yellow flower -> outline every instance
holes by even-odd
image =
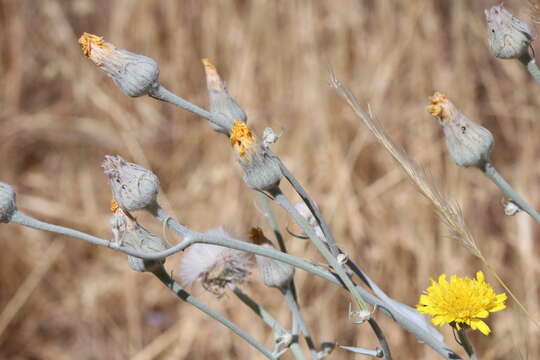
[[[253,149],[256,142],[255,137],[251,131],[243,121],[234,120],[234,124],[230,136],[230,142],[234,149],[241,158],[244,158],[247,154],[249,150]]]
[[[449,283],[445,274],[439,276],[438,283],[430,278],[431,286],[427,288],[426,294],[421,295],[419,303],[416,307],[419,312],[433,316],[432,322],[436,325],[442,325],[448,323],[461,331],[462,324],[475,330],[480,330],[484,335],[488,335],[491,331],[489,327],[485,322],[480,320],[488,317],[490,312],[500,311],[506,307],[504,302],[507,298],[506,294],[496,294],[491,286],[485,282],[483,273],[480,270],[476,275],[476,279],[464,278],[460,278],[455,275],[451,276]]]

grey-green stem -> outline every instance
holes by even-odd
[[[154,98],[174,105],[186,110],[194,114],[206,119],[216,125],[222,128],[230,130],[230,129],[226,122],[220,115],[209,112],[190,102],[178,96],[161,85],[155,89],[152,89],[149,95]]]
[[[311,354],[312,360],[317,360],[317,350],[312,338],[308,327],[304,320],[297,302],[290,286],[283,291],[283,295],[291,312],[293,317],[298,325],[300,329],[303,334]]]
[[[507,183],[497,171],[490,162],[486,162],[486,163],[483,169],[484,174],[500,188],[519,208],[531,216],[536,222],[540,223],[540,215]]]
[[[331,252],[336,257],[340,252],[339,248],[338,248],[331,232],[329,228],[313,200],[311,198],[304,189],[299,182],[294,176],[288,169],[278,156],[274,154],[274,155],[279,162],[282,173],[292,186],[300,197],[303,200],[317,220],[318,224],[321,228]]]
[[[182,300],[192,305],[219,322],[231,330],[255,348],[267,358],[270,359],[275,359],[272,353],[250,335],[237,326],[222,315],[216,312],[197,299],[192,296],[188,293],[177,283],[172,279],[163,266],[160,266],[153,271],[153,274],[168,288],[173,292]]]
[[[248,295],[241,290],[238,286],[232,284],[232,289],[234,294],[257,315],[273,330],[274,336],[276,339],[287,332],[267,311]]]
[[[313,229],[296,209],[294,206],[277,186],[270,194],[274,197],[274,201],[284,209],[302,229],[314,244],[318,250],[328,262],[336,272],[345,286],[351,293],[355,301],[362,310],[367,310],[367,306],[361,296],[356,289],[352,281],[345,271],[341,264],[339,264],[337,260],[330,252],[320,238],[316,234]]]
[[[158,206],[159,210],[153,208],[150,212],[175,232],[182,236],[193,235],[175,246],[162,252],[150,253],[141,252],[76,230],[44,222],[29,216],[18,210],[11,216],[10,223],[25,226],[44,231],[48,231],[73,237],[83,240],[95,245],[107,247],[125,254],[148,260],[153,260],[165,258],[182,250],[196,243],[204,243],[223,246],[253,253],[258,255],[265,256],[287,263],[324,279],[341,287],[344,286],[334,274],[313,265],[306,261],[273,249],[265,248],[234,239],[206,235],[194,232],[182,226],[165,211]],[[380,309],[380,312],[392,319],[440,354],[446,359],[460,359],[453,351],[447,348],[431,334],[400,313],[386,307],[385,302],[357,285],[356,289],[367,303]]]
[[[464,348],[470,360],[478,360],[478,357],[477,357],[473,347],[469,340],[469,339],[466,333],[467,329],[463,329],[459,330],[456,330],[458,337],[460,345]]]
[[[535,80],[536,82],[540,83],[540,71],[537,65],[535,59],[528,53],[519,58],[520,62],[524,65]]]

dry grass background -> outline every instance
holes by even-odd
[[[526,216],[504,217],[501,192],[477,171],[458,168],[447,157],[439,125],[423,110],[434,90],[445,92],[468,115],[495,133],[494,165],[539,209],[540,89],[520,64],[493,59],[487,49],[483,10],[495,1],[361,0],[309,1],[87,1],[0,1],[0,180],[16,185],[19,207],[37,217],[109,238],[109,186],[99,167],[104,154],[119,154],[158,173],[163,187],[162,202],[185,224],[199,231],[224,225],[243,238],[249,226],[265,224],[254,205],[254,193],[246,188],[224,137],[210,130],[206,122],[178,109],[148,98],[128,99],[80,51],[76,38],[84,31],[96,33],[124,48],[151,56],[161,64],[161,83],[195,103],[207,106],[202,56],[213,60],[259,133],[268,125],[286,132],[274,148],[315,198],[340,244],[389,295],[413,306],[430,278],[444,272],[471,276],[483,266],[448,234],[430,207],[388,155],[328,85],[328,63],[363,102],[369,102],[394,139],[427,170],[450,197],[458,201],[484,253],[536,319],[540,319],[537,234],[539,227]],[[150,276],[129,270],[125,256],[75,240],[10,225],[0,225],[0,359],[247,359],[260,357],[240,339],[193,308],[180,302]],[[348,295],[334,286],[299,271],[296,276],[301,303],[316,341],[336,341],[345,345],[375,346],[373,336],[367,329],[347,322]],[[535,359],[540,349],[539,332],[510,301],[508,310],[495,314],[489,322],[495,332],[488,337],[472,335],[482,359]],[[270,345],[269,332],[230,295],[218,301],[197,288],[194,293]],[[437,355],[380,315],[396,359],[435,359]],[[276,290],[267,290],[254,282],[245,289],[287,324],[287,311]],[[317,261],[321,259],[307,241],[288,239],[291,252]],[[527,20],[527,4],[525,0],[504,2],[511,11]],[[161,227],[140,214],[142,221],[161,234]],[[335,351],[333,359],[354,358],[345,352]],[[447,342],[457,349],[450,330],[444,329]],[[180,257],[175,256],[166,262],[171,270]]]

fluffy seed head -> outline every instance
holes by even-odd
[[[464,167],[477,167],[482,168],[489,159],[489,154],[493,145],[493,135],[485,128],[472,122],[449,101],[446,96],[437,92],[430,97],[431,105],[427,106],[427,111],[440,120],[446,140],[448,150],[452,158],[457,165]]]
[[[129,211],[133,211],[142,209],[156,202],[159,189],[159,181],[156,175],[150,171],[138,165],[125,161],[121,156],[112,156],[106,155],[102,165],[104,172],[109,178],[112,189],[113,197],[122,209]]]
[[[189,286],[198,281],[200,281],[203,288],[218,297],[223,296],[227,288],[232,284],[241,283],[249,280],[251,274],[250,268],[253,264],[253,258],[251,254],[233,249],[215,245],[198,243],[192,245],[186,250],[184,255],[181,260],[179,267],[179,274],[180,282],[185,286]],[[217,228],[207,232],[208,235],[227,237],[231,236],[222,228]]]
[[[85,32],[79,39],[83,54],[91,60],[109,76],[110,76],[125,94],[131,97],[136,97],[149,94],[149,92],[159,86],[159,66],[153,59],[118,48],[114,45],[105,41],[102,37]]]

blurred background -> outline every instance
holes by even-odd
[[[523,213],[510,218],[503,215],[503,194],[476,170],[458,168],[447,156],[440,126],[424,109],[435,89],[446,94],[465,114],[494,132],[493,164],[537,210],[540,206],[539,125],[540,89],[519,62],[494,59],[488,51],[483,9],[496,1],[360,0],[308,1],[180,1],[0,0],[0,180],[16,187],[19,208],[39,218],[110,239],[110,188],[99,166],[105,154],[116,154],[153,170],[159,176],[163,190],[159,200],[184,224],[199,232],[223,225],[236,236],[245,239],[250,226],[268,227],[257,210],[254,192],[246,188],[226,138],[210,130],[207,122],[179,109],[146,97],[134,99],[124,96],[108,77],[84,57],[76,40],[84,31],[101,35],[117,46],[152,57],[161,65],[161,84],[200,106],[207,107],[207,91],[201,58],[208,57],[228,82],[229,89],[248,114],[250,125],[259,135],[267,125],[285,134],[273,147],[318,203],[341,247],[393,298],[414,306],[422,290],[441,273],[473,276],[483,265],[450,235],[429,204],[328,83],[329,65],[364,104],[369,104],[392,138],[426,169],[449,198],[458,202],[485,256],[539,322],[538,247],[535,243],[539,226]],[[181,302],[150,275],[129,270],[126,256],[73,239],[11,225],[0,225],[0,359],[248,359],[261,357],[242,340],[195,309]],[[372,348],[377,344],[368,326],[353,325],[346,317],[350,299],[345,291],[298,270],[296,279],[301,305],[315,340]],[[470,334],[481,359],[534,359],[540,350],[539,330],[521,314],[514,302],[508,301],[508,309],[490,316],[491,335]],[[272,346],[271,332],[231,294],[218,300],[197,286],[190,290],[210,306],[222,312],[268,346]],[[379,313],[376,317],[387,336],[396,359],[436,359],[438,355]],[[289,313],[278,291],[263,288],[254,269],[253,281],[243,288],[286,325]],[[287,237],[290,252],[319,263],[322,259],[308,241]],[[530,22],[529,4],[524,0],[508,0],[504,4],[512,13]],[[143,224],[174,243],[178,240],[148,216],[135,214]],[[441,328],[447,343],[462,354],[448,326]],[[336,349],[331,359],[353,359],[351,354]],[[180,254],[167,260],[168,270],[176,270]],[[288,223],[281,209],[275,209],[284,227]],[[491,275],[487,276],[498,292],[503,292]]]

